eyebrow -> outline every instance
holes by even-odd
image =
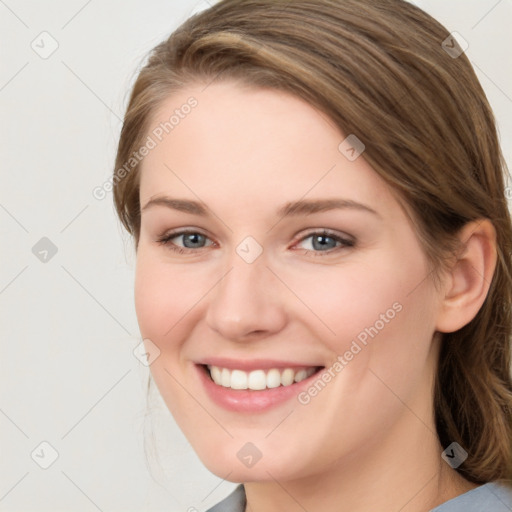
[[[277,210],[277,216],[281,217],[299,215],[311,214],[338,209],[352,209],[370,213],[380,217],[380,215],[377,211],[366,205],[352,200],[336,198],[333,199],[300,200],[286,203]],[[171,198],[166,196],[158,196],[148,201],[141,211],[145,211],[154,206],[162,206],[186,213],[202,216],[209,216],[208,208],[198,201]]]

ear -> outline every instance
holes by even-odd
[[[496,231],[489,219],[480,219],[464,225],[458,236],[463,246],[450,271],[446,273],[444,283],[444,299],[441,295],[441,305],[437,319],[436,330],[440,332],[453,332],[468,324],[477,314],[483,304],[488,293],[497,262],[496,239]]]

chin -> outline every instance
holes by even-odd
[[[230,482],[239,483],[261,481],[271,481],[275,480],[284,481],[302,477],[309,473],[303,466],[297,467],[297,449],[292,454],[263,447],[260,442],[261,452],[255,446],[235,439],[231,439],[220,446],[211,446],[198,448],[194,447],[198,456],[206,468],[215,475]]]

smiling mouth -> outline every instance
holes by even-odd
[[[251,390],[258,391],[282,387],[287,387],[306,379],[323,369],[323,366],[295,368],[274,368],[253,370],[249,372],[237,369],[230,369],[212,365],[202,365],[213,382],[218,385],[235,390]]]

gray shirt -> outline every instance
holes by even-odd
[[[501,484],[497,482],[491,482],[480,486],[446,502],[429,512],[512,512],[512,488]],[[245,512],[246,499],[243,485],[239,485],[229,496],[206,512]]]

